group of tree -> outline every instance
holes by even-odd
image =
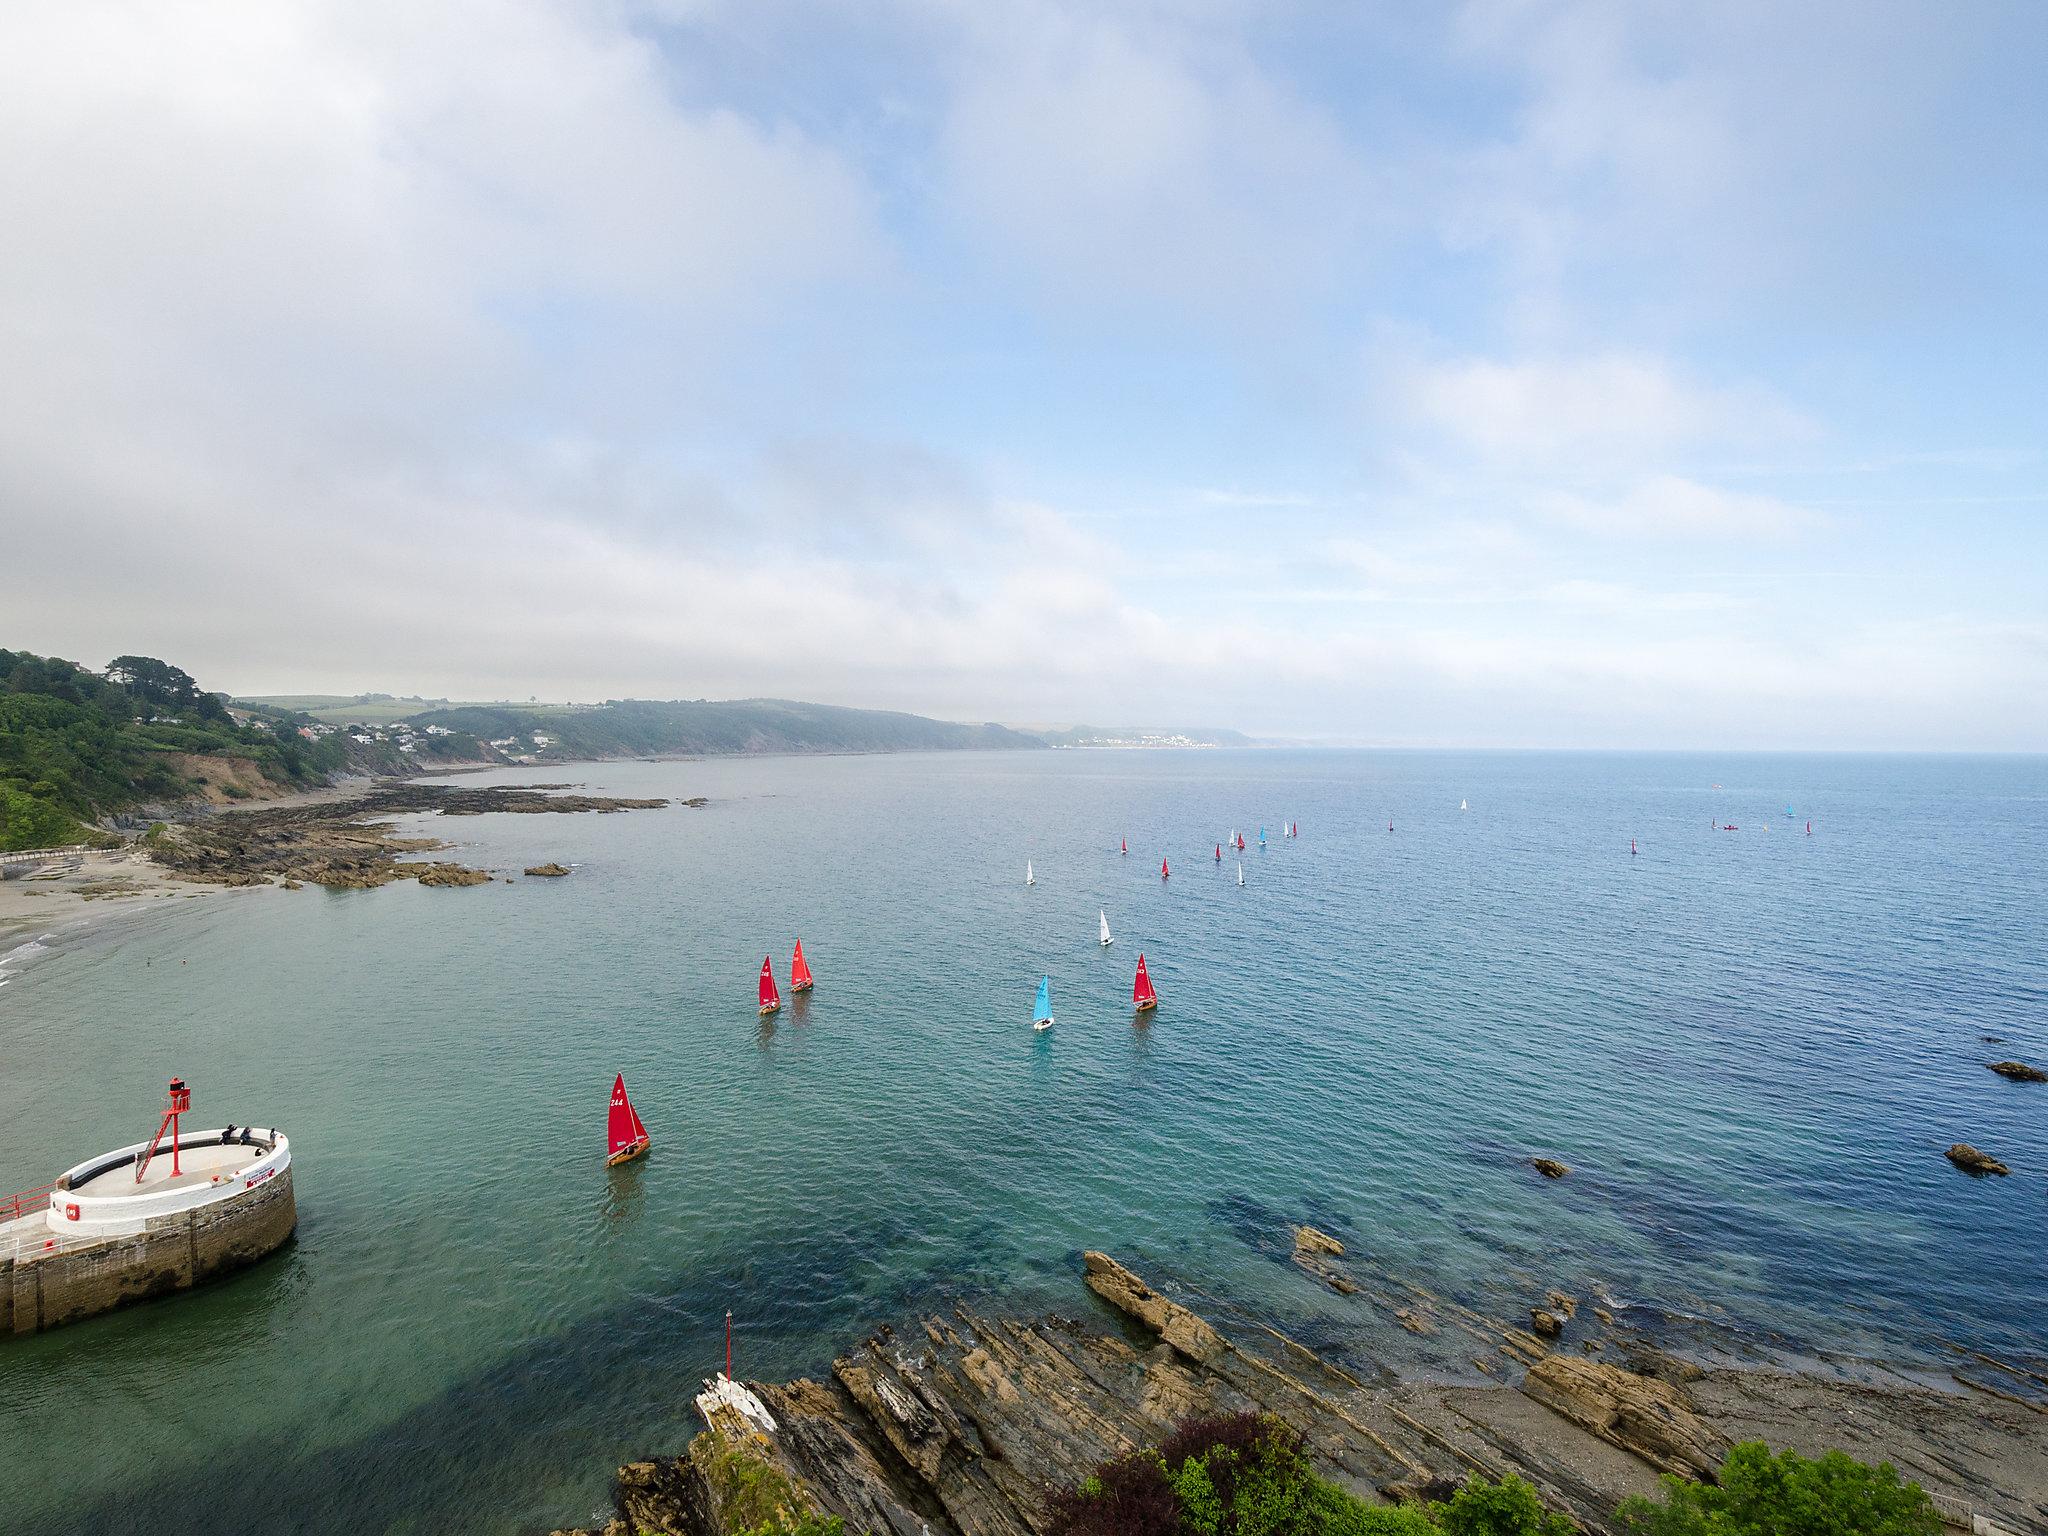
[[[1497,1483],[1476,1476],[1445,1502],[1373,1506],[1316,1474],[1301,1436],[1275,1418],[1247,1414],[1191,1421],[1179,1427],[1163,1446],[1118,1457],[1054,1502],[1051,1536],[1571,1536],[1578,1528],[1568,1516],[1545,1507],[1533,1486],[1511,1474]],[[1629,1536],[1937,1536],[1941,1525],[1925,1492],[1885,1463],[1870,1467],[1836,1451],[1812,1460],[1751,1441],[1731,1450],[1716,1487],[1667,1477],[1664,1500],[1628,1499],[1617,1512],[1616,1525]]]
[[[184,670],[152,657],[119,656],[101,673],[69,661],[0,649],[0,851],[97,839],[95,822],[143,803],[186,799],[199,787],[180,767],[186,755],[243,760],[279,787],[318,781],[341,765],[339,747],[302,738],[291,719],[280,716],[266,729],[236,723],[220,695],[206,691]]]

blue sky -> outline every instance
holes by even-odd
[[[2047,114],[2038,85],[2048,10],[2033,4],[1102,4],[355,4],[16,7],[0,28],[0,512],[8,642],[88,660],[152,650],[240,692],[379,689],[488,697],[793,695],[969,718],[1230,724],[1261,734],[1403,744],[2048,749]]]

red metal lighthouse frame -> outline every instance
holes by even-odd
[[[142,1181],[146,1169],[168,1133],[171,1139],[174,1179],[181,1172],[179,1158],[179,1116],[191,1108],[191,1089],[181,1077],[173,1077],[169,1083],[166,1109],[158,1130],[150,1145],[137,1163],[135,1179],[138,1184]]]

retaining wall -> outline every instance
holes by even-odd
[[[295,1229],[296,1211],[291,1170],[288,1165],[255,1188],[229,1199],[153,1219],[141,1233],[0,1258],[0,1338],[30,1334],[197,1285],[260,1260],[280,1247]]]

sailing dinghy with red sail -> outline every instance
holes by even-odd
[[[1167,859],[1163,856],[1162,861],[1161,874],[1163,880],[1170,878],[1170,872]]]
[[[792,990],[794,994],[810,993],[814,985],[813,977],[804,955],[800,939],[796,942],[791,966]]]
[[[1149,975],[1144,956],[1139,954],[1133,996],[1134,1007],[1140,1014],[1157,1008],[1158,998]]]
[[[765,957],[759,979],[759,1014],[764,1016],[780,1011],[781,1000],[772,971],[772,957]]]
[[[629,1099],[620,1073],[616,1078],[611,1093],[608,1116],[608,1142],[607,1167],[613,1167],[640,1158],[648,1152],[651,1142],[645,1127]]]

